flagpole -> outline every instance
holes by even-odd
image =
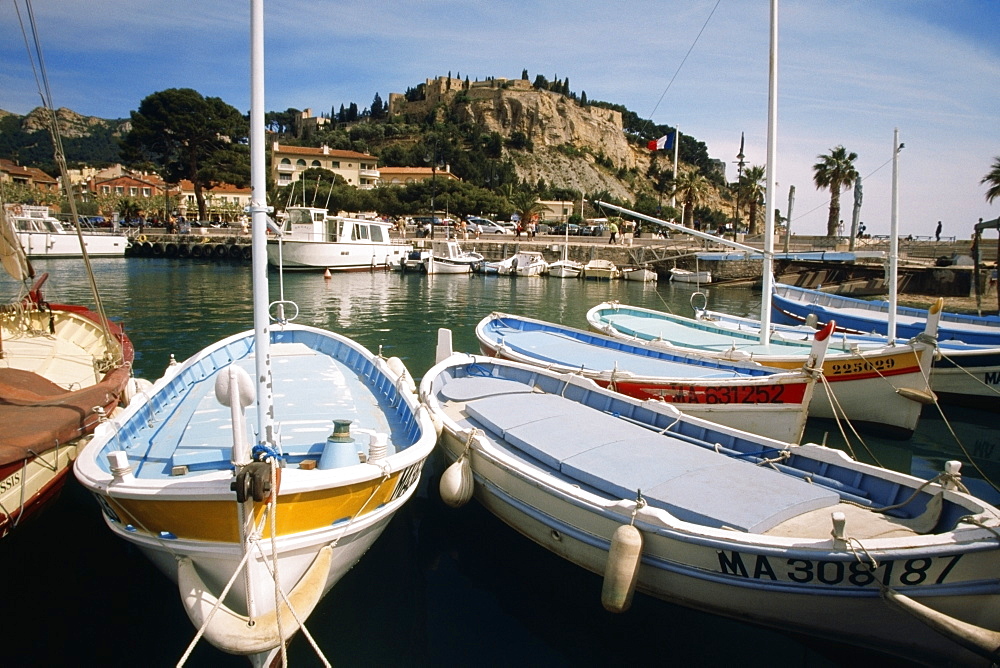
[[[680,134],[679,129],[675,127],[674,155],[673,158],[673,179],[676,184],[678,169],[678,155]],[[675,197],[676,187],[674,189],[671,200],[671,207],[675,208]]]

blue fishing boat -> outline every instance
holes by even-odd
[[[775,319],[786,324],[801,324],[812,321],[820,325],[836,319],[838,330],[853,333],[887,335],[889,314],[891,310],[889,301],[859,299],[783,284],[776,284],[771,303]],[[941,311],[938,329],[938,341],[953,341],[966,344],[1000,347],[1000,316],[981,316]],[[901,306],[896,306],[896,336],[903,338],[913,338],[922,332],[928,317],[928,310]]]
[[[820,374],[830,330],[814,335],[815,349],[798,370],[787,370],[765,367],[753,362],[726,361],[677,352],[673,353],[557,324],[495,311],[477,324],[476,333],[483,354],[578,374],[591,379],[600,385],[630,396],[673,403],[687,413],[758,434],[791,442],[798,442],[802,434],[816,381]]]
[[[689,607],[774,627],[867,646],[929,664],[988,665],[1000,641],[1000,510],[962,491],[957,461],[931,482],[851,460],[843,452],[812,444],[794,446],[684,415],[671,404],[622,396],[580,376],[482,356],[448,353],[450,332],[444,331],[438,348],[439,363],[428,371],[420,385],[421,397],[443,429],[439,443],[450,464],[440,480],[441,498],[456,507],[473,498],[520,533],[565,559],[604,577],[601,601],[610,612],[627,610],[636,591]]]

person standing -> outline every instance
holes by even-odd
[[[939,243],[942,230],[942,221],[938,220],[935,232],[935,238]]]
[[[618,232],[618,227],[615,221],[611,220],[609,227],[609,244],[616,244],[616,240]]]

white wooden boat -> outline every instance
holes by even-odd
[[[412,496],[437,436],[427,411],[419,406],[412,380],[399,359],[382,359],[347,338],[331,332],[289,322],[282,314],[294,304],[282,298],[272,320],[269,314],[265,244],[266,212],[263,74],[263,0],[252,2],[252,54],[251,155],[254,329],[211,344],[180,365],[175,365],[121,415],[101,425],[74,465],[77,479],[97,498],[110,531],[137,547],[178,586],[179,599],[197,631],[191,646],[202,637],[224,652],[249,656],[256,666],[270,665],[327,591],[363,556],[399,508]]]
[[[611,260],[593,259],[584,264],[583,277],[588,280],[610,280],[618,277],[621,274],[618,268]]]
[[[112,233],[89,230],[78,233],[74,230],[66,229],[60,221],[49,214],[49,207],[21,204],[6,204],[5,210],[8,221],[14,228],[19,242],[28,258],[82,258],[81,235],[89,257],[124,257],[128,242],[127,236]]]
[[[970,345],[951,340],[937,341],[920,334],[920,340],[935,346],[930,378],[930,387],[934,395],[941,402],[996,412],[1000,410],[1000,346],[984,346]],[[715,326],[736,331],[744,335],[759,336],[760,321],[706,309],[697,309],[694,318],[708,322]],[[886,347],[886,336],[839,333],[833,336],[832,351],[845,353],[864,352]],[[790,342],[808,343],[816,331],[816,326],[772,324],[772,339]],[[896,345],[907,345],[910,341],[897,338]]]
[[[73,461],[102,419],[126,403],[138,384],[130,377],[134,351],[121,326],[106,320],[104,328],[98,315],[86,307],[46,303],[40,290],[48,274],[42,274],[24,297],[0,306],[0,423],[3,433],[0,443],[0,537],[8,534],[56,499],[68,478]]]
[[[630,396],[676,404],[685,413],[783,441],[799,442],[805,426],[809,406],[832,328],[815,335],[815,346],[800,370],[782,370],[763,367],[757,363],[714,360],[701,356],[670,353],[557,324],[510,314],[495,312],[482,319],[475,329],[482,354],[542,366],[551,370],[577,373],[617,392]]]
[[[656,272],[646,267],[622,267],[620,277],[625,280],[641,282],[656,282],[658,277]]]
[[[484,262],[484,257],[478,253],[464,251],[458,242],[453,240],[446,241],[433,241],[430,250],[422,262],[422,270],[428,274],[468,274],[473,272],[474,267]]]
[[[546,272],[549,267],[541,252],[519,250],[512,256],[494,264],[499,275],[503,275],[521,277],[540,276]]]
[[[909,438],[918,423],[922,406],[935,400],[927,382],[934,353],[933,339],[936,323],[932,317],[928,324],[927,340],[875,347],[866,350],[844,351],[832,345],[826,356],[823,368],[824,381],[814,394],[809,410],[811,417],[837,419],[845,417],[857,426],[882,432],[891,437]],[[589,309],[587,317],[589,327],[604,334],[633,342],[644,342],[652,347],[733,360],[752,360],[768,366],[788,369],[801,367],[808,352],[804,342],[784,340],[779,336],[770,336],[768,341],[760,342],[759,326],[754,332],[741,332],[718,324],[709,319],[693,319],[644,308],[606,302]]]
[[[706,284],[711,283],[712,277],[711,272],[707,270],[691,271],[686,269],[674,267],[670,269],[670,279],[672,282],[685,283]]]
[[[834,318],[837,322],[839,330],[861,334],[888,334],[889,301],[872,301],[831,294],[784,284],[776,284],[771,304],[776,321],[788,324],[804,324],[807,320],[822,324]],[[938,333],[938,341],[953,341],[971,345],[1000,346],[1000,316],[981,316],[942,312]],[[920,334],[928,316],[928,310],[897,306],[895,322],[896,335],[902,338],[911,338]]]
[[[549,264],[548,275],[557,278],[578,278],[582,274],[583,268],[583,264],[571,260],[563,259]]]
[[[379,220],[356,219],[329,215],[325,209],[300,206],[291,206],[286,209],[288,215],[277,237],[267,240],[267,259],[270,265],[290,270],[317,271],[364,271],[389,268],[400,263],[412,250],[412,246],[391,240],[389,233],[393,224]]]
[[[443,427],[440,443],[449,466],[440,480],[441,496],[450,505],[459,506],[473,496],[505,523],[553,553],[603,577],[602,604],[613,613],[629,609],[635,590],[681,605],[760,624],[866,646],[928,664],[987,665],[1000,640],[1000,510],[959,490],[957,461],[932,482],[850,460],[843,452],[812,444],[798,446],[763,438],[681,414],[674,406],[617,395],[580,376],[479,356],[456,354],[439,361],[422,379],[420,396]]]

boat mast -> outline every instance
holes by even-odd
[[[272,381],[269,348],[269,321],[266,243],[267,214],[264,130],[264,79],[263,0],[251,0],[251,98],[250,121],[251,202],[248,208],[251,215],[252,245],[254,340],[257,392],[258,444],[273,445]]]
[[[897,127],[894,131],[892,166],[891,211],[891,220],[889,262],[889,303],[887,327],[887,340],[890,344],[895,341],[896,335],[897,308],[898,270],[898,154],[903,147],[899,142],[899,132]]]
[[[762,297],[760,339],[763,345],[768,346],[771,318],[771,294],[773,286],[773,267],[776,191],[775,176],[776,172],[777,72],[777,37],[778,26],[777,21],[778,11],[777,0],[770,0],[770,46],[769,69],[768,127],[766,175],[766,199],[767,205],[763,253],[762,282]]]

